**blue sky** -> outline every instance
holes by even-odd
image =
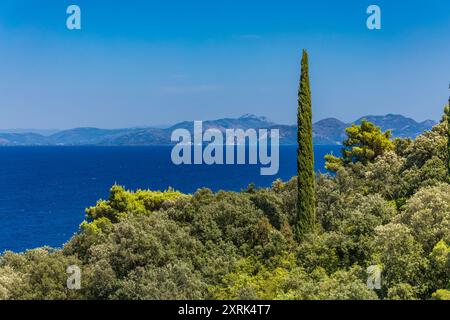
[[[350,121],[367,114],[400,113],[418,120],[438,119],[449,94],[447,87],[450,80],[450,2],[446,0],[426,0],[394,1],[390,0],[304,1],[167,0],[163,1],[47,0],[34,1],[2,0],[0,6],[0,128],[68,128],[82,126],[93,126],[107,128],[168,124],[184,120],[202,120],[224,117],[234,117],[249,113],[266,116],[278,122],[291,124],[295,123],[297,90],[301,49],[308,48],[310,55],[310,67],[313,96],[314,120],[332,117]],[[82,31],[69,31],[66,27],[66,8],[71,4],[78,4],[82,11]],[[382,11],[382,30],[372,32],[366,28],[366,8],[371,4],[378,4]]]

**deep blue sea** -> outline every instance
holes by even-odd
[[[186,165],[176,166],[170,161],[171,147],[162,147],[0,147],[0,251],[9,250],[20,252],[27,249],[43,246],[61,247],[77,230],[84,217],[84,209],[95,204],[98,199],[106,199],[111,186],[116,183],[133,190],[139,188],[144,189],[163,190],[171,187],[186,193],[191,193],[202,186],[216,191],[221,189],[238,191],[245,188],[252,182],[261,187],[269,186],[277,177],[288,181],[296,172],[296,146],[280,146],[280,170],[276,176],[260,176],[260,165]],[[316,170],[324,172],[324,155],[332,152],[338,155],[340,146],[316,146],[315,150]]]

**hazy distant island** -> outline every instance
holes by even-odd
[[[169,145],[173,144],[170,138],[173,131],[180,128],[184,128],[193,131],[193,121],[185,121],[165,128],[156,127],[112,129],[88,128],[77,128],[59,131],[55,130],[30,130],[24,129],[0,130],[0,146],[74,146],[89,145],[122,146]],[[376,116],[370,115],[362,117],[351,123],[346,123],[334,118],[327,118],[313,124],[313,142],[317,145],[340,145],[346,135],[344,130],[353,123],[360,124],[363,119],[370,121],[384,130],[392,130],[392,137],[414,138],[425,131],[429,130],[438,122],[431,120],[419,122],[401,115],[388,114],[383,116]],[[238,118],[227,118],[204,121],[203,126],[204,130],[212,128],[216,128],[222,131],[226,129],[279,129],[280,135],[280,143],[286,145],[295,145],[297,141],[297,125],[284,125],[275,123],[266,118],[250,114],[246,114]]]

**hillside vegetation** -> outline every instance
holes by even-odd
[[[317,229],[297,241],[294,235],[293,222],[297,213],[297,182],[295,177],[287,182],[275,181],[270,189],[250,188],[241,192],[198,190],[194,195],[187,195],[171,190],[160,192],[139,190],[131,193],[120,186],[112,186],[109,200],[102,200],[87,210],[86,221],[80,226],[80,230],[62,249],[40,248],[19,254],[6,251],[0,258],[0,299],[450,299],[450,188],[448,174],[447,121],[443,122],[414,139],[391,139],[389,133],[384,133],[366,121],[349,129],[342,158],[328,157],[328,167],[336,174],[316,175]],[[82,269],[81,290],[69,290],[66,286],[67,276],[66,267],[77,264]],[[382,269],[381,290],[372,290],[367,287],[367,268],[374,265]]]

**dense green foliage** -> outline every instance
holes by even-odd
[[[298,110],[297,121],[298,131],[297,135],[298,145],[297,163],[298,185],[298,194],[297,219],[295,225],[295,232],[298,239],[302,238],[309,233],[314,232],[316,221],[315,179],[314,166],[314,156],[312,136],[312,108],[311,93],[309,76],[308,53],[303,49],[301,64],[301,74],[298,95]]]
[[[326,166],[327,169],[334,172],[338,171],[341,166],[351,164],[349,163],[361,162],[365,164],[372,161],[385,153],[394,149],[394,145],[390,139],[391,137],[391,132],[389,131],[382,133],[379,127],[365,120],[362,120],[360,125],[353,124],[352,126],[346,129],[348,137],[343,143],[344,147],[342,150],[342,158],[338,158],[332,155],[327,155],[326,158],[327,161]]]
[[[443,121],[414,140],[400,139],[393,141],[393,148],[387,148],[369,161],[360,158],[342,162],[334,175],[318,175],[315,180],[316,190],[317,230],[298,241],[294,232],[297,221],[297,177],[287,182],[275,181],[270,189],[253,188],[242,192],[212,192],[204,188],[189,196],[170,190],[163,192],[143,191],[130,192],[119,186],[112,186],[110,197],[87,209],[86,221],[80,226],[80,231],[61,249],[40,248],[19,254],[7,252],[0,256],[0,299],[450,299],[450,188],[447,169],[447,122]],[[66,286],[68,265],[79,265],[82,271],[81,290],[69,290]],[[381,289],[372,290],[367,287],[367,267],[377,265],[382,268]]]

